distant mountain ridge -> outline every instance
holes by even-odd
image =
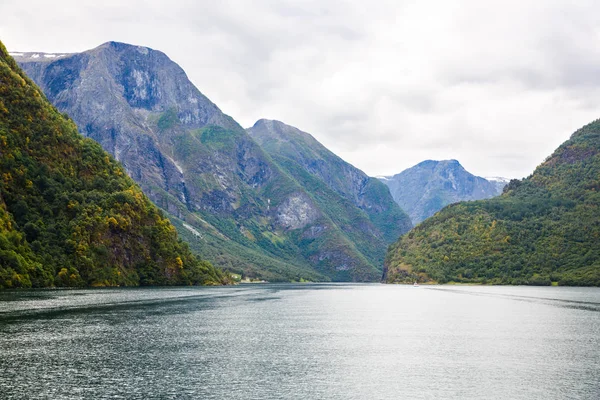
[[[406,229],[405,215],[398,213],[384,222],[387,227],[380,232],[362,209],[347,200],[348,206],[366,224],[348,234],[335,221],[330,202],[339,202],[339,194],[322,198],[310,176],[295,176],[263,150],[238,123],[225,114],[190,82],[182,69],[161,52],[140,46],[109,42],[89,51],[57,57],[46,57],[41,53],[25,53],[16,59],[57,107],[71,116],[83,134],[96,140],[118,160],[152,200],[171,215],[173,222],[195,250],[217,265],[246,276],[274,281],[287,280],[330,280],[355,281],[376,280],[381,272],[382,251],[361,251],[382,240],[392,241],[392,236]]]
[[[495,185],[497,190],[497,194],[500,195],[503,191],[506,186],[507,186],[511,179],[502,177],[485,177],[483,178]]]
[[[499,195],[506,183],[503,177],[492,182],[467,172],[457,160],[426,160],[393,176],[379,177],[382,182],[388,186],[394,199],[409,215],[413,223],[416,224],[431,216],[448,204],[454,203],[459,201],[484,199]]]

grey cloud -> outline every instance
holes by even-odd
[[[245,127],[264,117],[280,120],[309,132],[341,156],[371,175],[393,174],[426,158],[456,158],[476,175],[525,176],[575,129],[598,117],[597,100],[600,93],[600,46],[600,15],[596,1],[534,0],[526,2],[514,0],[411,1],[309,0],[204,1],[190,0],[75,1],[5,0],[0,3],[0,37],[11,51],[82,51],[114,39],[159,49],[182,66],[201,91]]]

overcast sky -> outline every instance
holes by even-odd
[[[78,52],[89,49],[111,40],[146,46],[163,51],[183,68],[197,87],[223,110],[246,128],[260,118],[277,119],[311,133],[332,151],[370,175],[391,175],[426,159],[457,159],[472,173],[483,176],[525,177],[576,129],[599,117],[600,70],[600,6],[594,1],[475,1],[253,0],[143,0],[70,0],[1,0],[0,5],[0,39],[10,51]]]

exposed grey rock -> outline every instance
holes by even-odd
[[[395,201],[410,215],[412,222],[416,224],[431,216],[448,204],[461,201],[490,198],[500,194],[505,184],[491,182],[483,178],[475,176],[466,171],[457,160],[446,160],[442,161],[426,160],[396,175],[389,177],[380,177],[379,179],[388,186]]]
[[[510,178],[498,177],[485,177],[484,179],[488,180],[490,182],[495,185],[496,189],[498,195],[502,194],[503,191],[506,186],[510,182]]]
[[[319,217],[319,212],[316,207],[306,193],[300,192],[287,198],[284,202],[280,204],[277,210],[277,220],[280,225],[288,229],[296,229],[303,228],[307,225],[315,221]]]
[[[292,175],[297,175],[299,167],[324,183],[326,186],[364,212],[367,218],[354,220],[355,228],[383,240],[376,246],[385,247],[412,227],[409,218],[395,203],[387,188],[376,179],[368,176],[362,171],[343,160],[318,142],[313,136],[294,127],[279,121],[261,119],[255,123],[253,127],[246,129],[250,134],[271,156],[276,161],[284,157],[286,161],[279,164],[284,169],[289,165],[288,172]]]

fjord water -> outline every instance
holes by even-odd
[[[0,399],[355,399],[533,399],[600,399],[600,288],[473,287],[330,284],[285,285],[266,284],[229,287],[7,291],[0,293]]]

